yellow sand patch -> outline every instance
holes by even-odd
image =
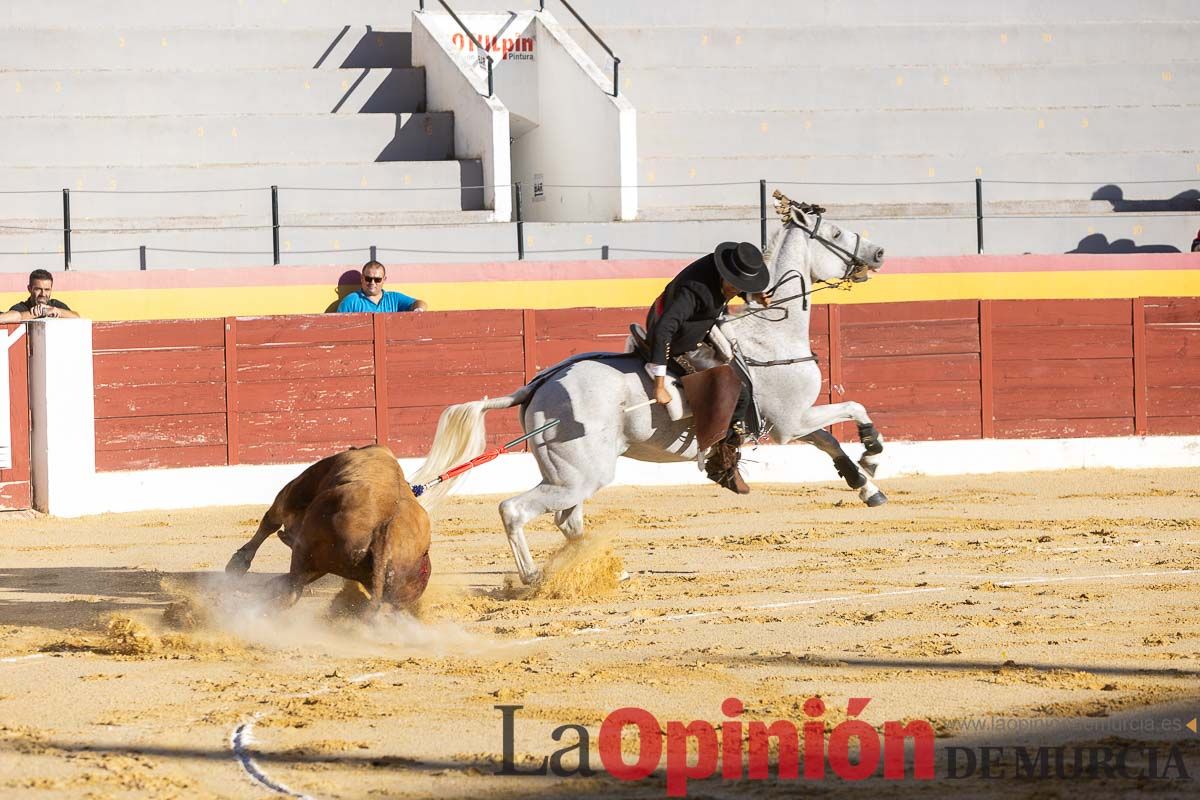
[[[579,599],[600,597],[612,594],[617,588],[623,569],[623,560],[613,553],[611,541],[592,536],[577,542],[568,542],[551,556],[544,570],[544,580],[531,592],[530,597],[538,599]]]
[[[161,643],[147,626],[129,617],[117,615],[111,618],[106,628],[104,650],[111,653],[125,655],[141,655],[155,652],[160,649]]]

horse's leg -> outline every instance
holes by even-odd
[[[571,507],[555,512],[555,524],[568,540],[574,542],[582,539],[584,531],[583,504],[581,503]]]
[[[501,503],[499,509],[522,583],[529,585],[541,580],[541,572],[535,566],[524,535],[524,525],[546,512],[570,509],[580,506],[589,494],[580,488],[554,485],[543,482],[529,491]],[[582,514],[580,510],[578,531],[582,534]]]
[[[808,432],[793,438],[815,445],[833,459],[835,467],[851,488],[857,489],[860,497],[867,505],[873,507],[884,504],[887,498],[871,480],[882,454],[882,435],[878,433],[862,405],[856,402],[851,401],[842,403],[814,406],[802,413],[800,423]],[[860,438],[866,449],[857,467],[834,437],[822,429],[830,425],[845,421],[853,421],[857,424]]]
[[[850,488],[859,490],[861,498],[870,506],[882,505],[886,500],[886,496],[873,485],[864,471],[859,469],[842,448],[836,438],[822,428],[798,438],[798,441],[803,441],[815,446],[831,458],[838,473],[845,480]]]

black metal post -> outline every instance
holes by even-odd
[[[977,252],[981,255],[984,251],[983,226],[982,180],[981,178],[975,178],[975,185],[976,214],[977,222]]]
[[[369,249],[370,255],[370,261],[377,261],[377,248],[375,245],[371,245]]]
[[[767,245],[766,184],[766,179],[760,179],[759,183],[760,223],[760,244],[761,250],[765,251]]]
[[[601,260],[609,260],[609,245],[603,245],[601,249]]]
[[[64,270],[69,270],[71,265],[72,256],[71,251],[71,229],[69,189],[63,188],[63,221],[64,243]]]
[[[488,93],[488,97],[491,98],[494,94],[492,58],[491,60],[490,56],[487,60]]]
[[[280,251],[280,228],[278,198],[278,186],[272,184],[271,189],[272,221],[273,255],[273,262],[275,266],[281,264]]]
[[[619,95],[619,69],[620,59],[614,56],[613,59],[613,96],[616,97]]]
[[[524,260],[525,256],[525,248],[521,204],[521,183],[514,183],[515,199],[515,212],[516,222],[517,240],[518,260]]]
[[[145,245],[141,245],[139,248],[139,268],[143,271],[147,270],[147,249]]]

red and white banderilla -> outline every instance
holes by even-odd
[[[414,496],[419,497],[426,491],[475,467],[493,460],[534,436],[560,424],[560,419],[554,418],[519,437],[448,470],[425,484],[411,486]]]

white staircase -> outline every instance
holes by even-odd
[[[863,230],[897,256],[961,254],[975,252],[974,180],[982,178],[987,253],[1186,249],[1200,226],[1200,56],[1200,5],[1192,0],[943,0],[738,3],[726,0],[573,0],[572,4],[621,58],[620,92],[637,108],[640,221],[625,223],[525,223],[528,259],[596,258],[607,245],[612,258],[692,255],[730,238],[758,241],[759,178]],[[453,152],[453,116],[424,106],[424,76],[411,66],[411,17],[418,0],[109,0],[59,0],[53,3],[9,3],[0,12],[0,193],[0,249],[0,271],[62,266],[62,188],[70,188],[75,269],[138,268],[138,245],[149,246],[149,268],[271,263],[271,185],[278,187],[282,263],[360,263],[375,244],[386,261],[490,261],[516,258],[514,225],[488,221],[481,164]],[[606,74],[613,64],[556,0],[545,4]],[[537,0],[451,0],[457,12],[536,9]],[[240,189],[230,193],[110,194],[102,192],[207,190]]]

